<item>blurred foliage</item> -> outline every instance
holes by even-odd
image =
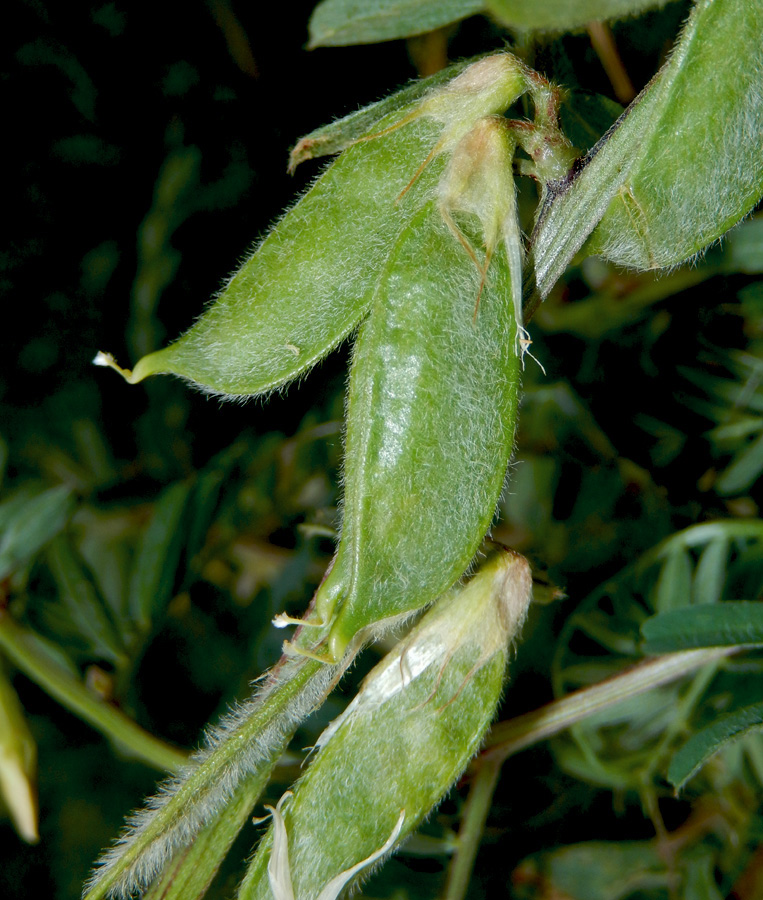
[[[83,686],[93,699],[93,724],[106,706],[170,745],[194,747],[206,722],[248,691],[247,683],[278,658],[281,636],[269,626],[275,612],[302,613],[330,560],[336,523],[346,351],[338,351],[298,388],[261,404],[223,406],[167,379],[133,390],[89,366],[101,346],[133,360],[187,325],[254,239],[310,176],[286,177],[287,151],[299,135],[416,75],[404,42],[304,52],[312,2],[272,8],[266,29],[255,6],[216,0],[194,6],[170,3],[162,15],[116,2],[62,6],[32,0],[19,4],[2,69],[13,136],[7,190],[12,234],[0,256],[0,282],[12,317],[0,380],[0,640],[12,625],[32,650],[3,662],[13,714],[0,737],[0,764],[21,740],[39,798],[39,845],[24,844],[3,812],[0,896],[75,898],[95,856],[154,783],[156,772],[104,724],[100,733],[69,712]],[[536,603],[517,657],[501,717],[511,717],[641,660],[641,624],[654,613],[696,604],[762,599],[761,472],[763,468],[763,219],[753,216],[695,264],[662,275],[625,273],[592,258],[569,270],[535,317],[532,349],[547,372],[528,362],[517,448],[494,537],[532,558],[538,579]],[[748,653],[622,704],[505,764],[468,897],[509,896],[529,900],[662,900],[761,896],[763,743],[756,730],[723,747],[676,798],[666,779],[670,759],[693,731],[760,700],[761,657]],[[436,811],[419,835],[367,885],[365,896],[400,900],[438,896],[465,795],[460,789]],[[616,100],[586,33],[527,42],[519,48],[597,111],[568,124],[586,145],[616,116]],[[639,87],[661,61],[687,5],[676,3],[612,27],[624,66]],[[478,16],[451,30],[448,52],[452,59],[503,46],[505,33]],[[297,735],[295,751],[311,743],[372,663],[363,659],[345,685]],[[229,896],[238,876],[235,862],[221,873],[209,897]],[[276,797],[295,775],[295,758],[285,759],[269,796]],[[248,824],[231,859],[245,857],[256,834]],[[57,699],[45,677],[60,672]]]

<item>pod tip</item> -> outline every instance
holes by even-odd
[[[120,367],[112,354],[98,351],[92,361],[94,365],[112,368],[125,378],[128,382],[133,383],[133,374],[131,370]]]

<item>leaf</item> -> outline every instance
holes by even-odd
[[[617,842],[591,841],[565,846],[524,860],[513,874],[513,883],[542,885],[543,896],[568,900],[624,900],[649,889],[668,885],[670,876],[664,863],[652,842],[621,841]]]
[[[73,492],[69,487],[62,485],[32,496],[26,493],[21,493],[5,501],[0,507],[0,579],[4,578],[32,558],[65,526],[75,507]]]
[[[36,789],[36,775],[37,747],[26,720],[22,705],[14,688],[6,674],[4,666],[0,665],[0,799],[9,812],[16,831],[28,843],[35,843],[39,840]]]
[[[757,274],[763,271],[763,216],[758,215],[742,223],[729,233],[724,243],[724,266],[728,271],[749,274]]]
[[[746,645],[763,645],[763,603],[754,601],[730,601],[719,604],[687,607],[659,613],[643,622],[641,630],[644,641],[643,649],[646,654],[658,654],[703,647]]]
[[[588,22],[620,18],[640,13],[648,9],[664,5],[667,0],[545,0],[538,2],[531,0],[485,0],[485,7],[500,23],[507,27],[524,30],[563,31],[583,28]]]
[[[76,637],[85,643],[90,652],[97,657],[108,660],[118,665],[126,660],[126,651],[109,613],[92,580],[86,572],[82,561],[73,549],[65,536],[59,535],[52,541],[47,554],[48,562],[59,592],[57,602],[65,612],[69,625],[74,627]]]
[[[339,609],[334,657],[359,628],[430,603],[464,572],[489,526],[500,493],[513,440],[520,379],[510,275],[505,254],[497,252],[489,268],[476,317],[474,312],[482,278],[478,267],[444,223],[434,203],[429,202],[403,233],[383,273],[372,311],[357,340],[350,382],[346,445],[345,492],[342,537],[335,565],[317,597],[317,613],[326,621]]]
[[[763,149],[758,137],[763,129],[763,43],[759,38],[763,24],[763,8],[744,0],[700,1],[694,9],[669,60],[603,139],[582,162],[569,184],[559,186],[541,211],[531,240],[535,282],[540,296],[545,297],[601,218],[607,216],[585,250],[587,254],[600,253],[619,264],[650,268],[678,264],[722,235],[754,206],[763,191]]]
[[[655,609],[661,612],[687,606],[690,598],[693,566],[692,561],[688,553],[680,546],[675,546],[668,555],[662,567],[656,588]]]
[[[718,479],[716,489],[721,496],[737,495],[751,488],[758,480],[763,470],[763,434],[761,434],[736,456],[733,462],[723,472]]]
[[[324,0],[316,6],[309,23],[310,39],[308,46],[312,49],[322,46],[339,46],[380,42],[426,33],[483,11],[484,0]]]
[[[763,703],[757,703],[725,715],[693,735],[674,755],[669,766],[667,776],[670,783],[678,790],[717,752],[731,741],[740,738],[753,731],[763,727]]]
[[[560,123],[563,131],[575,147],[586,150],[594,146],[623,113],[623,107],[604,95],[587,93],[581,90],[568,90],[563,96],[560,111]]]
[[[368,309],[380,266],[409,214],[417,208],[416,196],[430,189],[442,166],[436,159],[399,204],[395,202],[434,143],[437,133],[432,123],[422,119],[378,139],[349,147],[323,174],[305,196],[281,220],[227,284],[215,302],[186,334],[165,348],[140,359],[132,373],[122,372],[132,384],[154,373],[174,373],[210,391],[235,396],[247,396],[272,391],[305,372],[341,342],[355,328]],[[98,354],[96,363],[115,366],[108,354]],[[377,127],[382,130],[393,122],[384,119]]]
[[[715,863],[714,853],[704,852],[701,857],[692,856],[686,859],[685,872],[685,884],[683,900],[724,900],[724,896],[720,891],[715,881]]]
[[[158,613],[163,610],[170,598],[184,541],[181,531],[181,524],[187,501],[192,488],[188,482],[178,482],[165,490],[156,503],[151,521],[143,532],[131,574],[129,592],[129,607],[131,619],[144,631],[148,629]]]
[[[729,552],[729,545],[725,537],[721,536],[716,539],[710,541],[702,551],[694,573],[692,584],[692,601],[696,604],[713,604],[719,602],[722,597],[728,562]]]

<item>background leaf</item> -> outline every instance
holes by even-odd
[[[182,524],[185,509],[192,487],[189,483],[180,482],[166,489],[155,505],[150,523],[143,533],[134,563],[130,582],[129,603],[129,619],[142,629],[147,629],[156,616],[162,612],[169,599],[177,577],[176,573],[184,543]]]
[[[4,578],[31,558],[64,527],[74,510],[75,504],[72,490],[64,485],[35,494],[22,492],[0,504],[0,579]]]
[[[663,5],[668,0],[545,0],[541,3],[536,3],[531,0],[484,0],[488,10],[499,22],[510,28],[526,30],[559,31],[584,28],[590,22],[617,18],[638,14],[648,9]]]
[[[671,608],[645,621],[642,627],[644,653],[656,654],[700,647],[742,645],[763,645],[763,602],[730,601],[721,604],[696,606],[681,608]]]
[[[668,770],[668,780],[678,790],[717,752],[731,741],[740,738],[753,731],[763,727],[763,703],[758,703],[722,717],[703,729],[694,734],[674,756]]]
[[[408,37],[432,31],[482,11],[484,6],[484,0],[407,0],[323,0],[316,7],[310,20],[310,47],[331,46],[371,43]]]

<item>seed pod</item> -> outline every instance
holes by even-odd
[[[110,355],[99,352],[94,362],[117,369],[132,384],[152,374],[171,373],[188,379],[208,391],[233,396],[260,394],[278,388],[313,366],[351,332],[366,313],[381,266],[401,227],[436,183],[443,166],[436,157],[452,148],[480,117],[505,110],[527,87],[526,67],[509,54],[497,54],[474,63],[406,109],[387,102],[379,108],[395,110],[375,124],[375,133],[355,140],[291,212],[287,214],[235,275],[194,327],[174,343],[141,359],[132,372],[120,369]],[[320,135],[301,141],[292,156],[290,168],[319,151]],[[345,147],[339,128],[332,128],[326,145],[333,150]],[[411,190],[414,194],[398,205],[394,201]],[[356,115],[347,127],[355,135]],[[405,96],[417,97],[419,92],[408,89]],[[358,120],[368,124],[369,115]]]
[[[509,647],[521,627],[532,594],[529,564],[512,550],[494,550],[469,583],[447,594],[425,615],[417,627],[368,675],[355,699],[318,739],[318,752],[287,806],[281,802],[274,822],[260,846],[239,892],[239,900],[284,900],[290,896],[305,900],[335,898],[347,877],[411,833],[456,780],[481,743],[501,694]],[[322,891],[333,883],[335,893]]]
[[[450,587],[466,569],[491,522],[500,493],[512,447],[518,399],[519,373],[511,277],[506,257],[498,253],[484,275],[445,224],[434,200],[426,204],[403,232],[384,270],[371,310],[356,343],[350,383],[347,421],[344,512],[341,540],[333,569],[317,594],[316,613],[324,624],[338,615],[329,643],[329,656],[339,660],[352,636],[365,627],[426,605]],[[482,244],[469,223],[463,221],[473,247]],[[473,312],[484,279],[478,316]]]
[[[716,240],[754,207],[763,194],[763,9],[763,3],[738,0],[699,3],[694,15],[698,21],[691,51],[670,84],[671,98],[650,136],[639,145],[637,161],[591,237],[590,252],[599,253],[616,264],[644,270],[676,265]]]
[[[437,126],[422,118],[411,126],[349,149],[328,168],[309,191],[281,221],[230,280],[216,300],[188,332],[172,344],[141,359],[132,372],[120,370],[108,354],[98,354],[95,363],[115,367],[133,384],[152,374],[169,373],[181,376],[211,392],[235,396],[259,394],[278,388],[313,366],[352,331],[367,311],[381,264],[406,218],[435,183],[442,166],[438,163],[424,174],[405,204],[394,204],[436,139]]]
[[[561,187],[543,208],[531,240],[534,275],[540,297],[545,297],[599,222],[583,252],[603,255],[615,263],[644,269],[676,265],[704,248],[749,212],[763,193],[763,41],[763,5],[741,0],[701,0],[695,6],[668,62],[582,163],[573,181]]]

